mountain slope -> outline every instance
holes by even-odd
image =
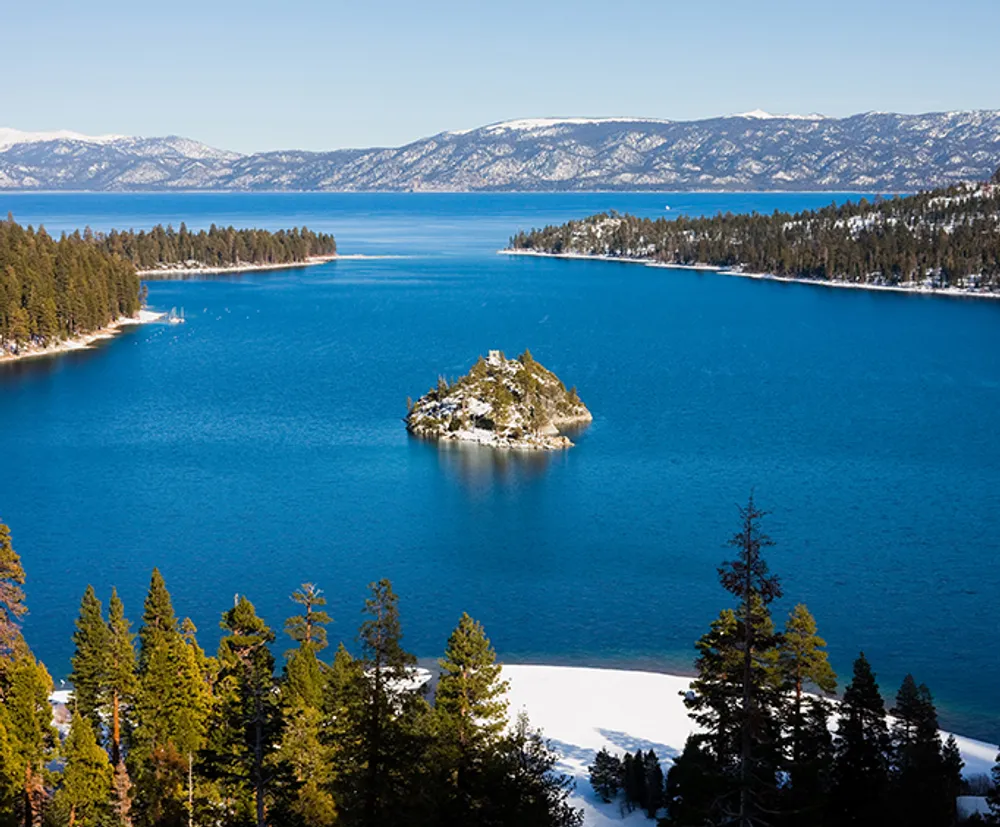
[[[809,116],[776,115],[755,111],[740,115],[686,122],[614,118],[525,119],[432,136],[398,148],[353,149],[328,152],[284,151],[239,155],[182,138],[87,137],[73,133],[23,133],[0,129],[0,189],[103,190],[357,190],[510,191],[661,190],[851,190],[909,191],[986,178],[1000,163],[1000,110],[920,114],[868,113],[841,119]]]

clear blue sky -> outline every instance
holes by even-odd
[[[51,0],[45,3],[4,0],[0,30],[0,50],[5,77],[0,86],[0,125],[29,130],[70,129],[88,133],[179,134],[240,151],[282,148],[322,149],[397,144],[449,129],[467,128],[509,118],[567,115],[621,115],[692,119],[759,108],[777,112],[818,112],[839,116],[869,110],[913,112],[1000,107],[1000,0],[836,0],[567,1],[299,0],[177,0],[167,3],[113,0]]]

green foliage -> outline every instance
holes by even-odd
[[[24,593],[22,587],[25,581],[25,574],[18,554],[13,548],[10,531],[7,525],[0,523],[0,657],[11,654],[20,637],[19,621],[27,611],[24,601]]]
[[[602,748],[595,756],[593,764],[588,767],[589,776],[591,785],[596,793],[605,803],[609,803],[615,799],[622,788],[623,776],[623,768],[621,759]]]
[[[322,595],[322,591],[311,583],[304,583],[301,588],[292,594],[291,599],[303,607],[304,613],[287,619],[285,625],[286,633],[304,648],[311,648],[318,652],[327,647],[327,632],[324,627],[331,622],[331,618],[327,612],[316,608],[327,605],[327,600]]]
[[[63,747],[65,762],[62,778],[62,785],[56,796],[57,807],[69,815],[68,822],[83,827],[97,827],[108,812],[113,779],[113,771],[107,755],[97,742],[92,725],[86,717],[77,711],[73,716],[69,735]]]
[[[153,269],[160,265],[193,261],[205,266],[218,267],[246,264],[282,264],[306,261],[310,257],[336,254],[336,244],[333,235],[314,232],[305,227],[273,232],[257,229],[220,228],[213,224],[207,231],[191,232],[183,222],[178,230],[158,225],[147,231],[113,231],[93,236],[94,242],[99,249],[126,260],[140,269]]]
[[[16,350],[27,343],[42,344],[98,329],[123,316],[134,316],[140,308],[140,285],[134,267],[129,263],[100,249],[78,233],[55,240],[42,229],[23,228],[9,219],[0,222],[0,349]]]
[[[117,768],[122,756],[122,733],[123,705],[133,705],[138,686],[136,672],[135,635],[131,633],[130,623],[124,613],[124,605],[113,588],[109,606],[108,637],[105,679],[106,706],[111,722],[111,761]]]
[[[76,711],[86,719],[93,728],[99,729],[101,725],[100,716],[106,683],[107,663],[109,648],[109,631],[103,618],[103,610],[92,586],[88,585],[83,596],[73,638],[75,650],[71,660],[72,669],[70,679],[73,686],[74,703]]]
[[[553,253],[569,252],[647,258],[668,264],[741,267],[748,271],[790,277],[888,285],[931,280],[937,286],[963,284],[996,290],[1000,285],[1000,236],[996,231],[996,219],[1000,212],[1000,192],[995,187],[974,191],[958,186],[870,203],[865,200],[792,214],[775,212],[771,215],[721,213],[713,217],[643,219],[632,216],[602,214],[513,236],[511,247]]]

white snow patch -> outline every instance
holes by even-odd
[[[756,109],[748,112],[732,114],[724,117],[731,118],[742,118],[762,120],[772,120],[776,119],[797,120],[816,121],[829,119],[827,116],[818,113],[804,114],[774,114],[760,109]]]
[[[482,130],[493,132],[507,130],[513,130],[522,131],[549,128],[554,126],[616,123],[633,124],[649,123],[670,124],[669,120],[646,118],[611,117],[603,118],[588,118],[577,117],[573,118],[538,118],[518,119],[462,130],[454,130],[445,134],[454,135],[463,135]]]
[[[109,134],[98,136],[90,136],[67,130],[63,130],[44,132],[28,132],[10,128],[0,128],[0,151],[17,144],[63,140],[76,141],[97,144],[105,144],[126,138],[128,136]]]
[[[523,710],[527,712],[532,725],[541,729],[561,758],[559,769],[577,780],[572,803],[585,811],[585,827],[609,827],[623,823],[618,805],[601,803],[590,786],[588,767],[601,747],[618,754],[653,749],[667,770],[675,757],[682,752],[686,739],[696,729],[684,705],[682,694],[690,688],[690,678],[660,673],[593,668],[534,665],[503,665],[503,677],[510,682],[509,700],[511,717]],[[990,772],[999,749],[995,746],[961,736],[955,736],[965,762],[964,774],[969,777]],[[635,813],[624,821],[640,816],[642,823],[650,824],[642,813]]]

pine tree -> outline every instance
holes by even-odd
[[[892,810],[903,822],[916,827],[949,827],[955,815],[954,786],[945,762],[945,753],[940,738],[936,711],[928,688],[924,685],[917,686],[912,676],[907,674],[900,688],[892,713],[894,717],[892,729],[893,764],[892,780],[893,804]]]
[[[65,763],[62,779],[62,786],[57,795],[57,803],[68,815],[68,826],[95,827],[100,823],[108,808],[113,776],[113,772],[106,753],[99,745],[90,721],[78,711],[73,715],[70,732],[63,748]]]
[[[24,601],[24,593],[22,587],[25,581],[25,575],[19,556],[13,548],[10,531],[7,525],[0,522],[0,658],[9,656],[13,651],[20,636],[19,621],[27,611]]]
[[[75,709],[89,722],[94,731],[101,732],[101,715],[107,683],[107,659],[109,647],[109,633],[103,617],[102,606],[92,586],[88,585],[83,596],[73,638],[75,650],[71,660],[72,669],[70,679],[72,684]]]
[[[829,705],[817,696],[804,696],[804,689],[809,687],[832,694],[836,687],[836,676],[828,661],[825,640],[818,636],[815,620],[804,604],[797,604],[789,615],[784,632],[779,641],[779,664],[786,689],[791,692],[791,702],[785,718],[787,753],[786,769],[790,782],[787,789],[788,808],[797,824],[815,824],[825,806],[832,766],[832,741],[828,730]]]
[[[831,805],[838,824],[878,827],[884,823],[889,781],[888,770],[890,743],[883,700],[870,665],[862,652],[854,664],[853,679],[844,692],[835,744],[836,754]]]
[[[264,827],[266,806],[274,791],[272,783],[285,766],[275,766],[272,760],[281,735],[282,720],[274,689],[274,659],[267,646],[275,640],[275,634],[257,614],[249,600],[241,596],[233,608],[223,614],[222,628],[228,633],[221,640],[217,659],[220,667],[216,693],[219,700],[218,711],[209,746],[210,759],[214,772],[238,797],[240,788],[252,791],[254,820],[258,827]]]
[[[19,780],[15,805],[19,823],[31,827],[41,824],[48,793],[45,768],[53,754],[57,740],[57,734],[52,724],[52,712],[48,697],[52,691],[52,680],[44,666],[37,662],[27,647],[19,648],[5,675],[3,705],[6,734],[13,757],[13,776]]]
[[[311,648],[318,652],[327,646],[327,632],[324,627],[332,622],[328,612],[316,608],[327,605],[327,600],[322,595],[322,591],[311,583],[304,583],[299,590],[293,592],[291,599],[303,607],[303,614],[286,619],[285,628],[290,637],[301,645],[301,648]]]
[[[335,784],[343,818],[350,824],[380,827],[397,819],[412,786],[415,772],[419,770],[423,744],[417,733],[416,722],[427,708],[420,691],[407,688],[415,658],[403,649],[398,600],[388,579],[370,584],[371,596],[366,600],[364,614],[368,617],[361,625],[359,636],[362,652],[360,679],[347,685],[358,694],[347,698],[345,711],[349,717],[340,733],[337,753],[341,761],[341,771]]]
[[[645,794],[642,805],[650,819],[655,818],[658,812],[664,803],[664,776],[660,762],[654,751],[650,749],[645,755],[643,759],[644,782]]]
[[[762,720],[761,699],[755,690],[754,671],[755,651],[772,649],[774,643],[773,636],[758,639],[758,625],[750,620],[758,609],[756,603],[765,611],[769,603],[782,596],[779,578],[771,574],[763,557],[763,549],[773,545],[773,541],[761,531],[760,523],[766,513],[758,509],[751,494],[747,506],[739,509],[741,528],[730,540],[729,545],[737,551],[736,559],[724,563],[718,570],[720,582],[739,602],[740,616],[743,620],[741,640],[742,653],[740,721],[739,798],[738,824],[742,827],[750,826],[755,808],[755,782],[759,782],[763,774],[754,755],[754,742],[761,739],[759,731]]]
[[[734,788],[731,776],[724,773],[713,755],[703,747],[703,742],[695,736],[689,736],[681,755],[676,759],[667,773],[665,795],[665,804],[668,813],[667,824],[685,827],[689,825],[714,824],[721,822],[720,804]]]
[[[570,805],[569,796],[573,789],[572,779],[555,771],[558,757],[537,730],[532,729],[525,714],[520,713],[510,731],[499,743],[490,758],[488,767],[490,798],[486,802],[478,824],[500,827],[581,827],[584,813]]]
[[[137,688],[136,667],[135,638],[130,629],[130,624],[124,613],[124,606],[113,588],[109,606],[108,639],[106,665],[106,685],[111,723],[111,762],[117,769],[123,756],[122,743],[122,732],[123,706],[132,704]]]
[[[616,798],[622,786],[623,777],[623,769],[621,759],[609,753],[606,748],[602,748],[595,756],[593,764],[588,769],[591,785],[596,793],[605,803],[609,803]]]
[[[193,757],[203,746],[212,701],[204,656],[194,640],[194,626],[186,622],[187,639],[181,634],[169,594],[159,570],[154,570],[144,608],[143,624],[139,632],[140,646],[138,680],[134,709],[135,724],[128,757],[130,773],[136,788],[136,806],[133,815],[141,824],[162,824],[183,819],[187,811],[189,768]]]
[[[120,760],[115,766],[112,784],[111,805],[112,824],[116,827],[132,827],[131,809],[132,805],[131,797],[132,785],[129,774],[124,761]]]
[[[507,724],[507,706],[506,695],[509,684],[501,679],[501,667],[482,626],[464,612],[458,625],[449,638],[444,658],[439,661],[441,672],[435,696],[435,710],[439,725],[438,742],[455,789],[459,807],[467,811],[475,784],[471,776],[481,773],[485,753],[497,742]]]

